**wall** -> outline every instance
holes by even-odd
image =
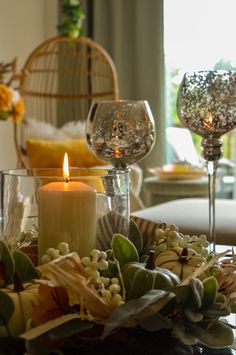
[[[17,67],[20,69],[28,55],[38,45],[45,40],[57,34],[56,30],[58,10],[58,0],[0,0],[0,62],[5,62],[10,61],[17,56],[18,63]],[[0,170],[14,168],[17,166],[17,161],[13,139],[13,128],[11,122],[0,122]]]

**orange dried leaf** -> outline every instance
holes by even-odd
[[[40,285],[39,290],[41,301],[39,305],[34,309],[32,317],[33,324],[38,325],[46,322],[50,320],[58,317],[66,313],[66,309],[68,311],[69,304],[68,303],[68,298],[67,291],[62,287],[50,287],[46,285]]]

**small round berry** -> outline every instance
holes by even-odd
[[[193,242],[197,242],[198,241],[198,237],[195,235],[191,237],[190,241]]]
[[[59,251],[61,254],[61,255],[65,255],[69,253],[69,247],[68,243],[64,242],[60,242],[62,243],[59,243],[57,247]]]
[[[105,277],[101,276],[100,278],[100,282],[102,282],[103,283],[105,287],[109,285],[110,283],[110,279],[107,277]]]
[[[99,269],[105,271],[103,270],[107,270],[109,265],[107,261],[103,259],[98,262],[98,267]]]
[[[169,226],[168,224],[168,228],[172,231],[174,231],[178,232],[179,231],[179,227],[178,226],[174,224],[170,224]]]
[[[208,254],[208,249],[204,247],[203,246],[201,253],[203,256],[209,255]]]
[[[184,241],[189,242],[191,239],[192,238],[188,235],[184,235],[183,238]]]
[[[102,251],[100,251],[98,257],[98,259],[102,259],[106,260],[107,259],[107,255],[106,252]]]
[[[117,294],[114,294],[112,298],[112,302],[113,304],[118,306],[124,303],[120,294],[116,293]]]
[[[30,230],[26,232],[25,235],[24,239],[26,242],[30,242],[32,239],[34,234],[33,230]]]
[[[81,263],[85,266],[88,266],[89,265],[91,261],[89,257],[84,257],[81,259]]]
[[[200,235],[199,238],[201,240],[206,241],[207,239],[206,235]]]
[[[60,255],[59,250],[54,248],[50,248],[47,250],[47,254],[50,258],[55,259],[59,257]]]
[[[101,291],[102,295],[103,298],[106,299],[110,300],[112,297],[112,295],[110,291],[105,289],[106,290],[103,290]]]
[[[202,252],[202,247],[198,245],[196,245],[195,244],[194,249],[198,254],[201,254]]]
[[[112,284],[109,286],[109,289],[112,293],[117,294],[115,293],[120,293],[121,289],[120,285],[118,284]]]
[[[44,264],[48,263],[52,260],[49,256],[45,254],[45,255],[42,256],[41,260],[42,264]]]
[[[88,266],[86,267],[85,268],[85,273],[87,277],[98,278],[100,276],[99,272],[95,270]]]
[[[191,243],[187,243],[187,248],[192,249],[193,249],[193,244]]]
[[[204,241],[202,241],[202,247],[207,248],[208,248],[209,244],[210,243],[206,240]]]
[[[90,255],[93,259],[98,260],[98,255],[99,257],[100,251],[97,249],[93,249],[90,254]]]
[[[187,248],[187,243],[188,245],[187,241],[183,240],[179,243],[179,246],[183,248]]]
[[[111,283],[114,284],[119,284],[119,279],[115,277],[114,276],[111,280]]]
[[[97,270],[98,268],[98,262],[94,260],[92,261],[91,261],[89,265],[93,270]]]

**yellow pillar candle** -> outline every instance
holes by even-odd
[[[53,182],[39,188],[38,195],[38,200],[39,218],[38,222],[39,232],[39,238],[38,242],[40,259],[46,253],[47,249],[51,247],[56,248],[59,243],[63,241],[68,243],[70,247],[70,251],[76,251],[81,257],[89,255],[90,251],[96,247],[96,190],[82,182]]]

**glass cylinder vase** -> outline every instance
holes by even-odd
[[[58,250],[58,245],[64,242],[68,244],[70,251],[76,251],[82,257],[88,255],[91,250],[96,247],[104,250],[110,247],[110,243],[113,233],[120,233],[127,236],[129,232],[130,201],[129,196],[130,184],[128,171],[101,169],[85,169],[71,168],[69,181],[64,179],[62,169],[21,169],[2,171],[1,176],[1,204],[2,226],[1,238],[14,248],[24,248],[36,250],[40,261],[50,247]]]

